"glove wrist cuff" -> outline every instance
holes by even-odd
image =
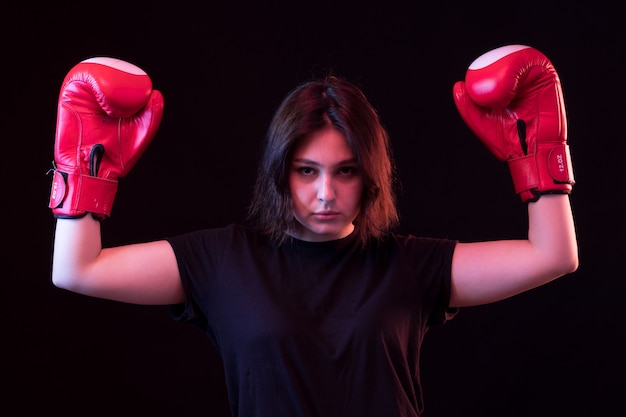
[[[513,159],[508,161],[509,168],[511,173],[516,194],[520,195],[522,202],[535,201],[543,194],[558,193],[569,194],[575,182],[573,174],[571,159],[568,145],[563,143],[543,143],[537,145],[534,153],[523,157]]]
[[[92,213],[95,217],[103,219],[110,216],[111,210],[115,197],[117,191],[118,181],[114,180],[90,176],[78,173],[71,174],[55,170],[54,169],[49,205],[52,210],[55,217],[70,218],[84,216],[87,212]]]

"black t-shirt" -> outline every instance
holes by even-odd
[[[201,230],[168,239],[176,255],[186,298],[185,304],[172,306],[172,314],[178,320],[193,323],[208,335],[222,357],[232,412],[236,417],[312,417],[419,416],[423,408],[419,374],[419,357],[422,339],[430,326],[443,323],[458,311],[448,308],[452,254],[457,241],[399,235],[394,235],[383,242],[372,243],[363,248],[354,234],[342,239],[328,242],[307,242],[294,239],[279,245],[244,226],[231,225],[223,228]]]

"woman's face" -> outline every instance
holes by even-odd
[[[339,239],[348,236],[354,229],[353,222],[359,213],[363,186],[363,180],[354,156],[344,136],[334,129],[325,129],[304,139],[295,149],[289,172],[289,186],[293,201],[293,209],[297,224],[294,237],[307,241],[323,241]]]

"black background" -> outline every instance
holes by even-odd
[[[47,207],[58,91],[65,72],[82,59],[103,54],[127,60],[145,69],[166,99],[164,119],[155,140],[128,177],[121,180],[111,218],[102,226],[105,246],[141,241],[242,220],[250,194],[260,140],[280,99],[299,82],[330,69],[359,83],[380,113],[392,139],[403,189],[399,197],[403,232],[468,240],[524,237],[526,226],[525,206],[514,196],[507,165],[496,160],[465,127],[454,106],[450,89],[474,58],[488,50],[511,42],[531,45],[548,55],[560,73],[568,115],[569,137],[577,183],[571,197],[579,236],[581,265],[577,272],[519,296],[493,304],[465,309],[452,321],[432,331],[425,340],[422,362],[426,417],[469,416],[621,416],[626,347],[621,307],[624,295],[624,205],[620,197],[623,181],[626,39],[619,7],[595,2],[399,2],[310,2],[190,3],[180,1],[163,4],[131,2],[22,4],[4,8],[1,29],[3,44],[2,130],[3,212],[2,341],[0,416],[229,416],[221,364],[207,338],[192,327],[171,321],[167,307],[128,305],[76,295],[51,286],[50,275],[54,221]]]

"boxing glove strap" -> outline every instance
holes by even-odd
[[[118,181],[80,174],[69,174],[54,169],[52,186],[49,205],[56,217],[81,217],[87,212],[91,213],[97,217],[104,218],[109,216],[111,211],[117,190],[118,185]]]
[[[523,202],[530,201],[536,201],[542,194],[555,193],[570,193],[574,182],[569,146],[561,143],[538,143],[534,153],[507,161],[511,173],[516,194],[520,195]]]

